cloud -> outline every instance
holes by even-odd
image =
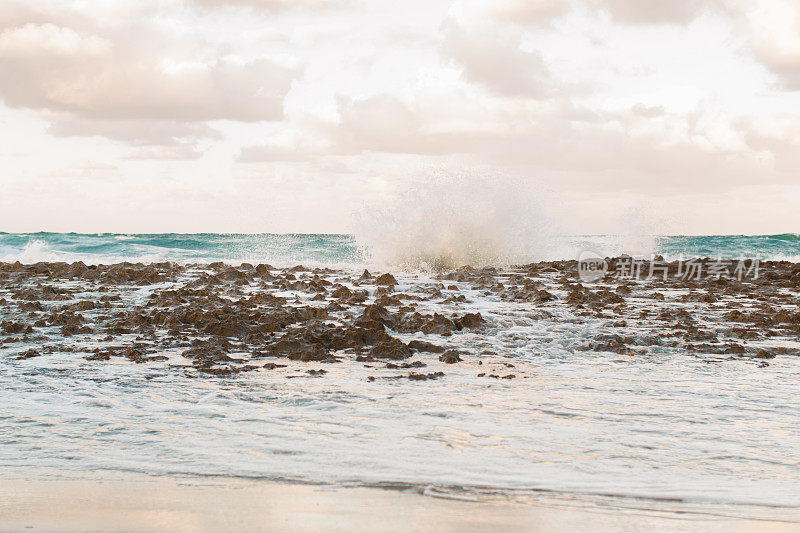
[[[119,167],[108,163],[86,162],[85,163],[73,165],[67,168],[57,172],[53,172],[52,176],[56,178],[64,178],[82,180],[102,180],[117,179],[119,176]]]
[[[47,16],[43,13],[32,6],[32,5],[13,0],[4,0],[0,5],[0,31],[19,26],[32,22],[42,22],[47,20]]]
[[[456,64],[462,70],[462,79],[467,82],[481,86],[495,95],[509,97],[542,98],[552,94],[554,88],[552,77],[540,53],[534,50],[522,50],[519,36],[503,27],[487,26],[467,28],[452,20],[447,20],[443,26],[444,39],[441,48],[441,53]]]
[[[124,41],[117,36],[104,37],[79,33],[72,29],[51,24],[28,24],[0,33],[0,94],[9,106],[72,112],[85,116],[110,119],[145,118],[159,120],[203,121],[221,119],[244,121],[277,120],[283,117],[282,102],[296,72],[267,59],[241,61],[225,58],[180,58],[186,61],[167,64],[168,55],[159,55],[139,38]]]
[[[685,24],[706,11],[714,10],[721,11],[728,9],[733,0],[463,0],[455,5],[461,7],[461,12],[470,14],[473,19],[490,18],[499,22],[510,22],[520,25],[543,25],[572,11],[589,9],[606,13],[617,23],[639,25],[662,24]]]
[[[571,7],[569,0],[468,0],[461,3],[465,11],[472,13],[476,17],[490,17],[498,21],[510,22],[521,25],[533,25],[545,23],[568,12]]]
[[[102,137],[124,143],[135,148],[127,157],[134,159],[195,159],[202,156],[201,146],[204,142],[222,139],[222,135],[216,130],[204,123],[188,123],[171,121],[141,120],[110,120],[81,118],[69,113],[46,114],[51,122],[48,132],[55,137]]]
[[[738,122],[737,126],[743,134],[747,145],[754,150],[767,155],[769,160],[777,171],[787,173],[800,173],[800,118],[795,115],[779,115],[768,117],[759,117],[758,119],[742,120]]]
[[[757,59],[778,77],[785,88],[796,91],[800,89],[800,3],[777,0],[766,3],[762,2],[758,4],[759,8],[750,15],[749,19],[753,50]]]
[[[220,138],[205,122],[219,120],[246,122],[275,121],[283,119],[283,101],[299,71],[265,56],[244,58],[228,54],[197,36],[170,30],[169,26],[152,20],[152,14],[137,13],[126,18],[97,17],[75,10],[44,4],[40,12],[18,4],[0,11],[0,56],[0,98],[8,107],[38,110],[46,117],[58,118],[49,131],[58,136],[101,136],[138,146],[137,153],[144,157],[151,152],[161,159],[173,154],[180,158],[197,153],[199,140]],[[147,150],[140,149],[143,144],[151,145]]]
[[[320,155],[324,155],[324,151],[304,146],[293,146],[274,143],[265,143],[243,147],[237,159],[238,162],[246,163],[265,162],[307,162],[315,158]]]
[[[615,191],[684,192],[688,190],[727,191],[756,180],[762,183],[784,183],[793,179],[788,166],[777,168],[742,141],[735,145],[714,142],[694,123],[691,115],[670,114],[658,106],[635,105],[628,109],[614,112],[598,112],[557,101],[531,106],[519,101],[505,105],[480,108],[454,95],[419,95],[411,104],[386,93],[362,99],[339,98],[339,121],[327,125],[323,131],[329,147],[324,154],[355,155],[370,153],[403,154],[420,157],[444,157],[448,164],[473,165],[550,180],[567,189],[580,189],[587,195],[593,191]],[[274,159],[285,153],[267,150],[266,154]],[[787,146],[782,152],[787,158],[791,152]]]
[[[534,24],[548,21],[567,12],[570,6],[568,1],[562,0],[500,0],[493,3],[493,12],[496,17],[510,21],[519,24]]]
[[[793,91],[800,91],[800,50],[789,50],[776,48],[771,47],[756,47],[756,54],[763,64],[776,74],[786,88]]]
[[[407,154],[440,155],[466,152],[473,148],[471,138],[437,123],[434,112],[428,115],[428,108],[410,104],[391,94],[378,94],[368,98],[356,99],[342,97],[338,98],[339,122],[330,126],[324,132],[332,146],[331,153],[350,154],[366,151]]]
[[[651,118],[662,116],[665,114],[665,108],[662,106],[647,106],[643,104],[639,103],[634,105],[631,109],[633,114],[640,117]]]
[[[313,8],[311,9],[340,7],[342,3],[347,4],[347,0],[340,1],[328,0],[189,0],[200,7],[209,8],[240,7],[249,7],[263,9],[270,11],[276,11],[297,8]]]
[[[203,152],[195,147],[186,145],[180,145],[178,146],[147,146],[135,149],[126,155],[125,158],[134,160],[139,159],[152,160],[150,159],[161,160],[195,160],[202,157]]]
[[[603,0],[596,3],[599,8],[608,12],[616,22],[631,24],[681,24],[689,22],[698,15],[706,8],[715,4],[720,4],[722,1],[708,0]]]

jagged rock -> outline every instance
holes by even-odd
[[[373,345],[369,352],[370,355],[377,358],[386,359],[399,360],[408,358],[412,356],[412,353],[408,346],[401,341],[391,337],[374,345]]]
[[[397,281],[391,273],[386,273],[375,279],[375,285],[392,286],[397,285]]]
[[[439,357],[439,361],[443,362],[447,364],[454,364],[461,361],[460,352],[453,350],[448,350]]]

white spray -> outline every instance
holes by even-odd
[[[366,207],[356,214],[355,235],[359,243],[367,249],[373,263],[409,269],[439,270],[453,268],[465,265],[476,266],[519,264],[540,260],[552,235],[547,220],[530,187],[505,179],[494,179],[459,175],[445,178],[433,178],[424,183],[415,183],[388,205]]]

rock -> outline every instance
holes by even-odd
[[[293,336],[288,336],[277,341],[272,345],[267,347],[267,354],[277,357],[284,357],[291,360],[308,361],[321,361],[327,359],[330,355],[323,345],[307,342],[300,338]]]
[[[480,313],[468,313],[463,316],[454,320],[454,324],[457,330],[461,330],[467,328],[477,328],[481,327],[485,325],[485,321],[482,317]]]
[[[353,293],[348,287],[341,285],[334,289],[330,294],[331,298],[340,299],[346,300],[352,297]]]
[[[439,357],[439,361],[443,362],[447,364],[454,364],[463,360],[461,359],[459,351],[454,350],[448,350]]]
[[[443,347],[429,342],[417,340],[413,340],[408,343],[408,347],[412,350],[420,352],[441,353],[445,352],[445,348]]]
[[[70,306],[70,310],[75,311],[83,311],[92,310],[96,308],[95,302],[88,300],[82,300]]]
[[[389,273],[385,273],[374,280],[376,285],[392,286],[397,285],[397,282],[393,275]]]
[[[370,355],[377,358],[397,360],[404,359],[411,357],[412,353],[408,346],[398,339],[390,337],[390,338],[374,345],[369,352]]]
[[[16,322],[8,321],[3,321],[0,325],[0,330],[3,334],[10,335],[24,333],[30,333],[34,330],[31,326]]]
[[[32,348],[20,353],[19,353],[15,359],[19,360],[23,360],[42,356],[40,352]]]
[[[399,364],[391,363],[387,363],[386,366],[387,369],[402,369],[417,368],[421,368],[427,366],[426,364],[420,361],[415,361],[411,363],[403,363]]]
[[[358,326],[362,325],[364,323],[376,322],[391,329],[394,324],[394,319],[390,313],[381,305],[374,304],[366,306],[361,316],[354,324]]]
[[[545,290],[538,290],[536,294],[536,299],[540,302],[546,302],[551,301],[556,299],[556,297],[551,293]]]
[[[634,340],[630,337],[622,337],[616,334],[612,334],[610,335],[600,335],[595,338],[595,342],[591,343],[586,349],[597,351],[604,351],[617,353],[621,354],[626,353],[630,353],[630,349],[626,345]]]
[[[428,373],[427,374],[421,373],[416,373],[410,372],[407,377],[413,381],[421,381],[426,380],[437,379],[446,375],[442,372]]]
[[[632,292],[630,284],[624,284],[617,287],[615,292],[618,294],[625,295],[629,294]]]
[[[266,278],[271,277],[270,272],[272,268],[270,265],[262,264],[258,264],[255,268],[255,274],[260,278]]]
[[[456,327],[452,321],[440,314],[435,313],[432,318],[425,323],[421,328],[420,331],[427,334],[438,334],[444,336],[448,336],[452,334],[452,330]]]
[[[128,347],[122,351],[122,355],[127,358],[127,359],[136,363],[145,363],[148,359],[145,350],[135,347]]]

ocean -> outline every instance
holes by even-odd
[[[580,506],[800,520],[800,344],[791,324],[776,321],[738,329],[735,320],[752,312],[796,314],[797,291],[750,285],[742,296],[723,286],[628,284],[585,292],[555,267],[448,270],[445,263],[460,256],[426,252],[422,260],[410,262],[407,248],[399,265],[374,256],[369,245],[349,235],[314,235],[1,233],[0,260],[7,265],[0,280],[0,310],[5,333],[0,339],[0,466],[10,472],[37,469],[56,474],[122,471],[191,478],[228,477],[416,491],[441,497],[546,502]],[[333,349],[331,358],[284,359],[259,352],[277,341],[274,327],[254,340],[249,322],[290,310],[319,311],[307,323],[336,329],[379,300],[373,313],[398,340],[441,344],[459,356],[455,365],[421,352],[397,361],[364,357],[363,352]],[[552,239],[552,248],[526,258],[532,261],[574,259],[587,250],[602,256],[620,254],[800,261],[800,235],[673,237],[574,236]],[[213,330],[215,365],[192,361],[186,347],[209,346],[183,317],[162,328],[177,311],[189,307],[221,316],[214,327],[235,321],[231,330]],[[129,276],[130,269],[70,269],[8,265],[17,261],[27,266],[39,262],[157,264],[141,279]],[[403,321],[411,310],[450,329],[415,329]],[[394,274],[388,289],[361,273],[365,268]],[[479,314],[479,327],[461,326],[461,319]],[[236,311],[237,302],[256,302],[246,311]],[[273,300],[257,300],[267,291]]]
[[[127,262],[154,262],[165,261],[190,262],[267,263],[278,266],[291,266],[298,264],[338,267],[357,267],[375,263],[369,242],[360,242],[352,235],[340,234],[104,234],[40,233],[0,233],[0,261],[31,263],[41,261],[82,261],[88,264]],[[775,235],[647,236],[609,235],[603,236],[561,236],[549,238],[543,247],[539,242],[537,248],[519,259],[525,261],[577,259],[582,251],[591,251],[607,257],[623,254],[647,256],[658,253],[666,258],[691,257],[800,261],[800,233],[787,233]],[[394,266],[390,258],[383,266]],[[404,255],[414,254],[413,247],[410,252],[403,250]]]

